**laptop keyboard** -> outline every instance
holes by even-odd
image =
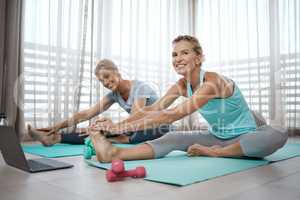
[[[45,164],[35,160],[27,160],[29,165],[31,169],[38,170],[43,170],[47,169],[52,168],[52,166]]]

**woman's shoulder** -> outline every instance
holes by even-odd
[[[220,80],[221,76],[221,75],[216,72],[206,71],[204,77],[204,81],[213,82],[218,81],[216,80]]]
[[[154,88],[152,84],[151,86],[151,83],[144,81],[136,80],[132,80],[133,82],[132,87],[133,87],[132,89],[134,93],[134,94],[138,94],[142,93],[143,94],[147,93],[151,94],[156,95],[155,89]]]
[[[186,90],[187,86],[187,82],[186,79],[182,78],[181,78],[172,86],[175,87],[178,92],[180,95],[181,96],[187,96]]]
[[[234,84],[232,80],[216,72],[206,72],[205,75],[205,82],[210,82],[208,83],[214,84],[215,88],[218,88],[219,90],[219,96],[222,97],[226,97],[231,95],[233,91]]]
[[[135,79],[136,80],[132,80],[133,85],[132,83],[132,85],[137,86],[144,85],[145,86],[149,86],[150,85],[149,82],[139,80]]]
[[[216,72],[206,72],[204,78],[204,82],[209,82],[219,84],[224,83],[222,84],[226,83],[230,83],[233,81],[223,75],[220,74]]]
[[[181,78],[175,83],[178,85],[182,87],[186,88],[187,84],[187,82],[185,78]]]

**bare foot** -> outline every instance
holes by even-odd
[[[188,152],[188,156],[203,156],[218,157],[217,151],[216,150],[221,148],[221,147],[216,145],[211,147],[204,146],[199,144],[193,144],[195,145],[191,145],[188,149],[187,154]]]
[[[36,129],[33,129],[29,124],[28,126],[28,133],[33,139],[37,140],[43,144],[45,146],[51,146],[55,144],[60,142],[60,135],[58,134],[47,135],[47,132],[45,131],[40,131]]]
[[[118,148],[113,146],[106,138],[104,138],[106,137],[98,132],[94,132],[90,134],[91,139],[96,152],[96,156],[98,161],[103,162],[111,162],[112,160],[117,158]]]

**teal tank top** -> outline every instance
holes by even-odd
[[[203,106],[198,110],[200,113],[208,123],[210,125],[209,130],[212,134],[219,138],[224,139],[228,139],[236,137],[242,134],[248,133],[256,130],[256,124],[252,114],[239,88],[234,83],[234,91],[231,97],[223,98],[217,98],[209,100],[208,103]],[[192,96],[193,92],[190,83],[187,83],[188,96]],[[200,70],[200,86],[204,80],[205,71]]]

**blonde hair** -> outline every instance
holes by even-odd
[[[181,41],[186,41],[192,44],[193,46],[193,50],[199,55],[203,55],[203,51],[201,46],[197,38],[189,35],[179,35],[179,36],[175,38],[172,42],[173,45]]]
[[[106,69],[104,70],[109,70],[118,72],[118,68],[117,67],[114,63],[114,62],[108,59],[100,59],[102,60],[98,60],[96,64],[95,71],[94,69],[94,74],[97,75],[97,73],[101,70]]]

